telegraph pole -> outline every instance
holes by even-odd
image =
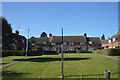
[[[28,47],[29,35],[29,28],[28,31],[28,36],[26,42],[26,58],[27,56],[28,51]]]
[[[62,54],[61,59],[62,63],[61,68],[61,73],[62,77],[61,75],[61,80],[64,80],[64,61],[63,48],[63,27],[62,30],[62,39],[61,50]]]

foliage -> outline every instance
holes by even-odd
[[[76,53],[76,50],[65,50],[67,51],[62,51],[65,53]]]
[[[105,35],[103,34],[101,38],[101,40],[105,40]]]
[[[114,49],[110,48],[112,49],[106,49],[98,50],[94,51],[94,53],[106,55],[111,56],[120,56],[120,49]]]
[[[43,51],[43,55],[51,55],[58,54],[56,51]]]
[[[25,56],[26,52],[25,50],[2,50],[2,57],[9,56]]]
[[[84,50],[81,50],[77,51],[77,53],[92,53],[92,51]]]
[[[43,54],[38,50],[29,50],[27,55],[30,56],[39,56]]]
[[[33,35],[29,40],[30,43],[34,44],[35,42],[35,37]]]
[[[12,34],[12,29],[10,24],[8,23],[7,19],[6,19],[2,17],[3,18],[0,18],[1,21],[2,19],[2,49],[9,49],[10,45],[12,42],[12,38],[10,36],[11,32]]]
[[[48,35],[44,32],[42,32],[40,36],[41,37],[42,37],[46,38],[47,36]]]

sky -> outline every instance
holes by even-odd
[[[33,36],[38,37],[39,37],[42,32],[46,32],[49,36],[49,33],[52,33],[53,35],[60,36],[62,27],[63,27],[64,31],[64,35],[67,36],[73,35],[75,36],[84,35],[86,32],[89,37],[100,37],[104,34],[106,37],[107,38],[112,36],[112,35],[117,33],[118,29],[118,3],[116,2],[3,2],[2,5],[2,16],[6,18],[11,25],[13,32],[18,29],[20,30],[20,34],[26,37],[27,37],[27,30],[30,29],[29,33],[29,37]]]

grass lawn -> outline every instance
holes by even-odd
[[[95,54],[89,53],[90,54],[85,53],[81,54],[75,53],[76,54],[71,53],[71,54],[66,53],[65,55],[64,53],[64,76],[67,78],[80,78],[82,74],[84,78],[97,78],[99,76],[103,78],[104,76],[104,70],[106,70],[106,69],[111,71],[111,78],[118,78],[118,61],[108,58],[107,58],[103,56],[99,56]],[[61,54],[57,55],[50,55],[34,56],[34,57],[27,60],[13,65],[3,69],[3,77],[7,77],[24,78],[55,78],[59,77],[61,74]]]
[[[6,57],[0,58],[0,65],[2,65],[13,62],[15,58],[16,59],[19,59],[24,57],[26,56],[10,56]]]

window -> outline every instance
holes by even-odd
[[[113,42],[115,42],[117,38],[113,38]]]
[[[51,43],[51,45],[57,45],[55,43]]]
[[[69,45],[74,45],[74,43],[73,42],[69,42]]]
[[[22,43],[26,43],[25,42],[22,38]]]
[[[43,44],[47,44],[47,42],[43,42]]]
[[[109,40],[108,43],[111,43],[111,40]]]
[[[80,45],[85,45],[85,42],[80,42]]]
[[[68,44],[64,42],[63,45],[67,45]]]

